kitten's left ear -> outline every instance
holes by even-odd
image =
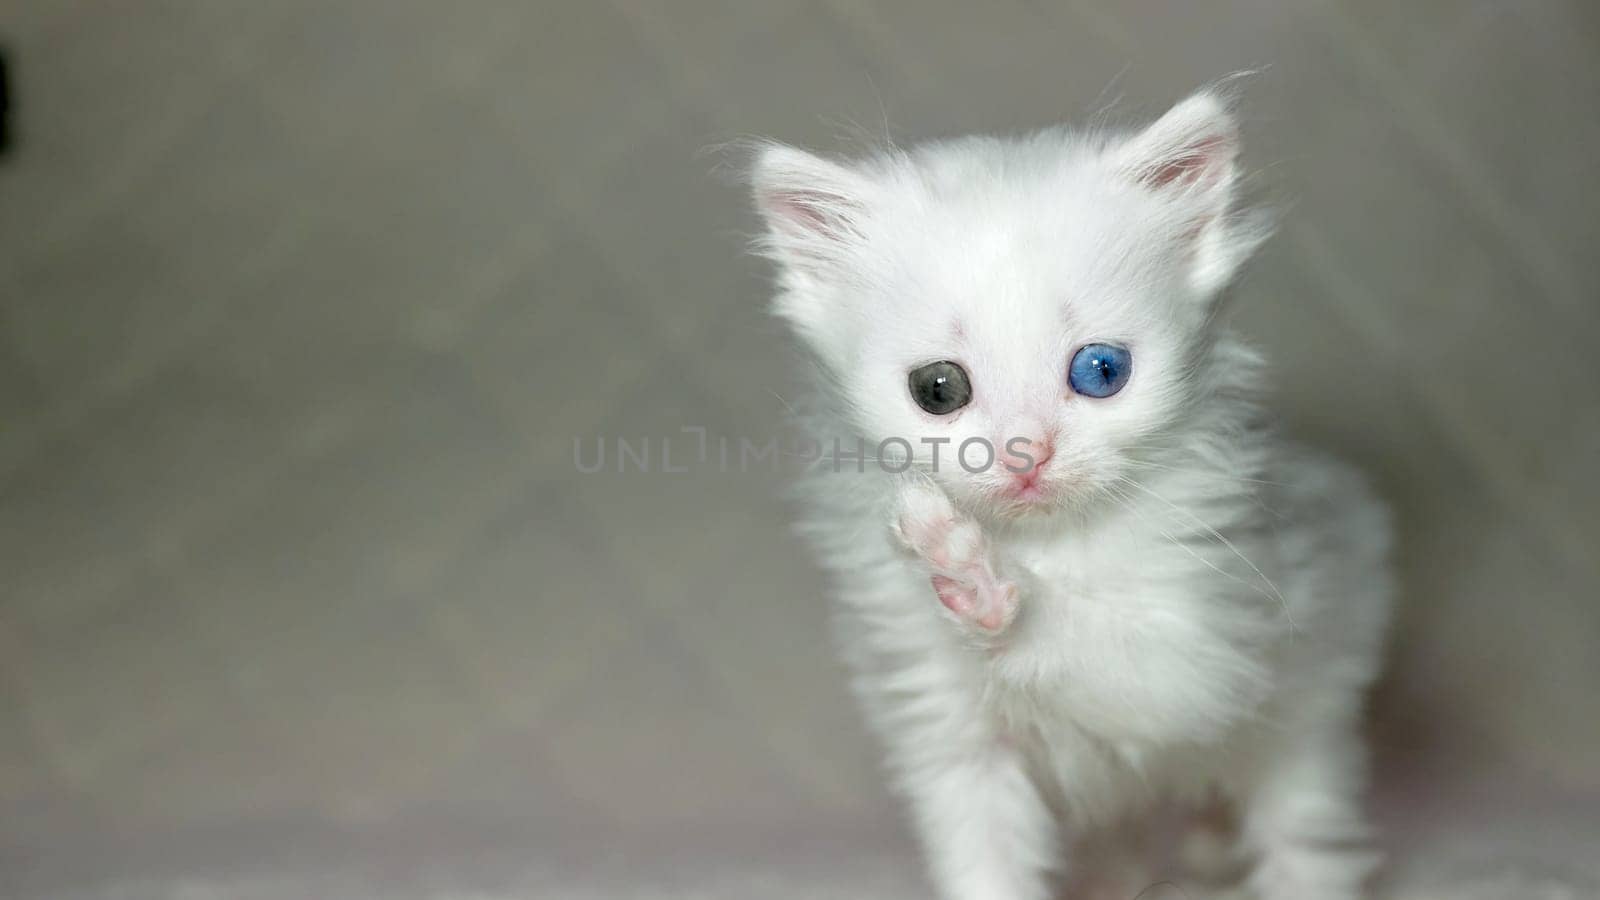
[[[1176,229],[1192,255],[1192,273],[1197,290],[1208,293],[1218,290],[1232,278],[1239,266],[1267,235],[1263,220],[1258,216],[1240,217],[1234,213],[1240,143],[1237,123],[1224,97],[1210,90],[1188,97],[1117,150],[1114,162],[1124,175],[1167,202],[1174,216]]]
[[[750,178],[755,204],[768,228],[768,248],[779,261],[794,270],[815,273],[839,261],[858,240],[867,217],[871,185],[850,168],[793,147],[775,143],[762,146],[754,160]]]

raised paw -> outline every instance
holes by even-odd
[[[984,577],[970,583],[963,583],[947,576],[936,574],[930,580],[942,604],[960,620],[987,633],[998,634],[1010,624],[1018,608],[1017,589],[1011,582]]]
[[[1014,618],[1018,608],[1018,591],[1016,585],[998,575],[987,539],[977,523],[959,513],[941,491],[929,485],[913,484],[901,490],[899,510],[892,530],[902,545],[920,558],[931,571],[931,583],[942,605],[962,624],[984,635],[994,635],[1004,631]]]

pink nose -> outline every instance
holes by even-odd
[[[1032,438],[1025,440],[1020,439],[1008,443],[1002,456],[1002,463],[1018,488],[1031,487],[1041,479],[1044,467],[1053,455],[1053,443],[1047,439]]]

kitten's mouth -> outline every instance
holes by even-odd
[[[1042,513],[1058,508],[1062,497],[1059,487],[1042,480],[1008,484],[997,496],[1005,514],[1019,516]]]
[[[1045,502],[1051,498],[1052,493],[1049,488],[1038,482],[1033,482],[1016,488],[1009,492],[1010,499],[1020,503],[1031,505]]]
[[[1054,503],[1059,497],[1059,486],[1052,483],[1044,474],[1042,463],[1021,472],[1013,473],[998,493],[1008,502],[1025,509]]]

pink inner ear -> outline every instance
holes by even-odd
[[[773,220],[825,237],[836,238],[849,229],[848,220],[839,212],[840,208],[846,201],[834,194],[822,191],[784,189],[769,192],[762,197],[762,205]]]
[[[1154,187],[1163,187],[1176,184],[1190,185],[1214,180],[1220,175],[1232,153],[1232,141],[1226,136],[1208,136],[1184,147],[1172,155],[1162,160],[1145,172],[1142,180]]]
[[[812,230],[821,230],[826,220],[817,208],[816,199],[802,192],[783,191],[770,194],[765,198],[765,204],[769,211],[773,214]]]

